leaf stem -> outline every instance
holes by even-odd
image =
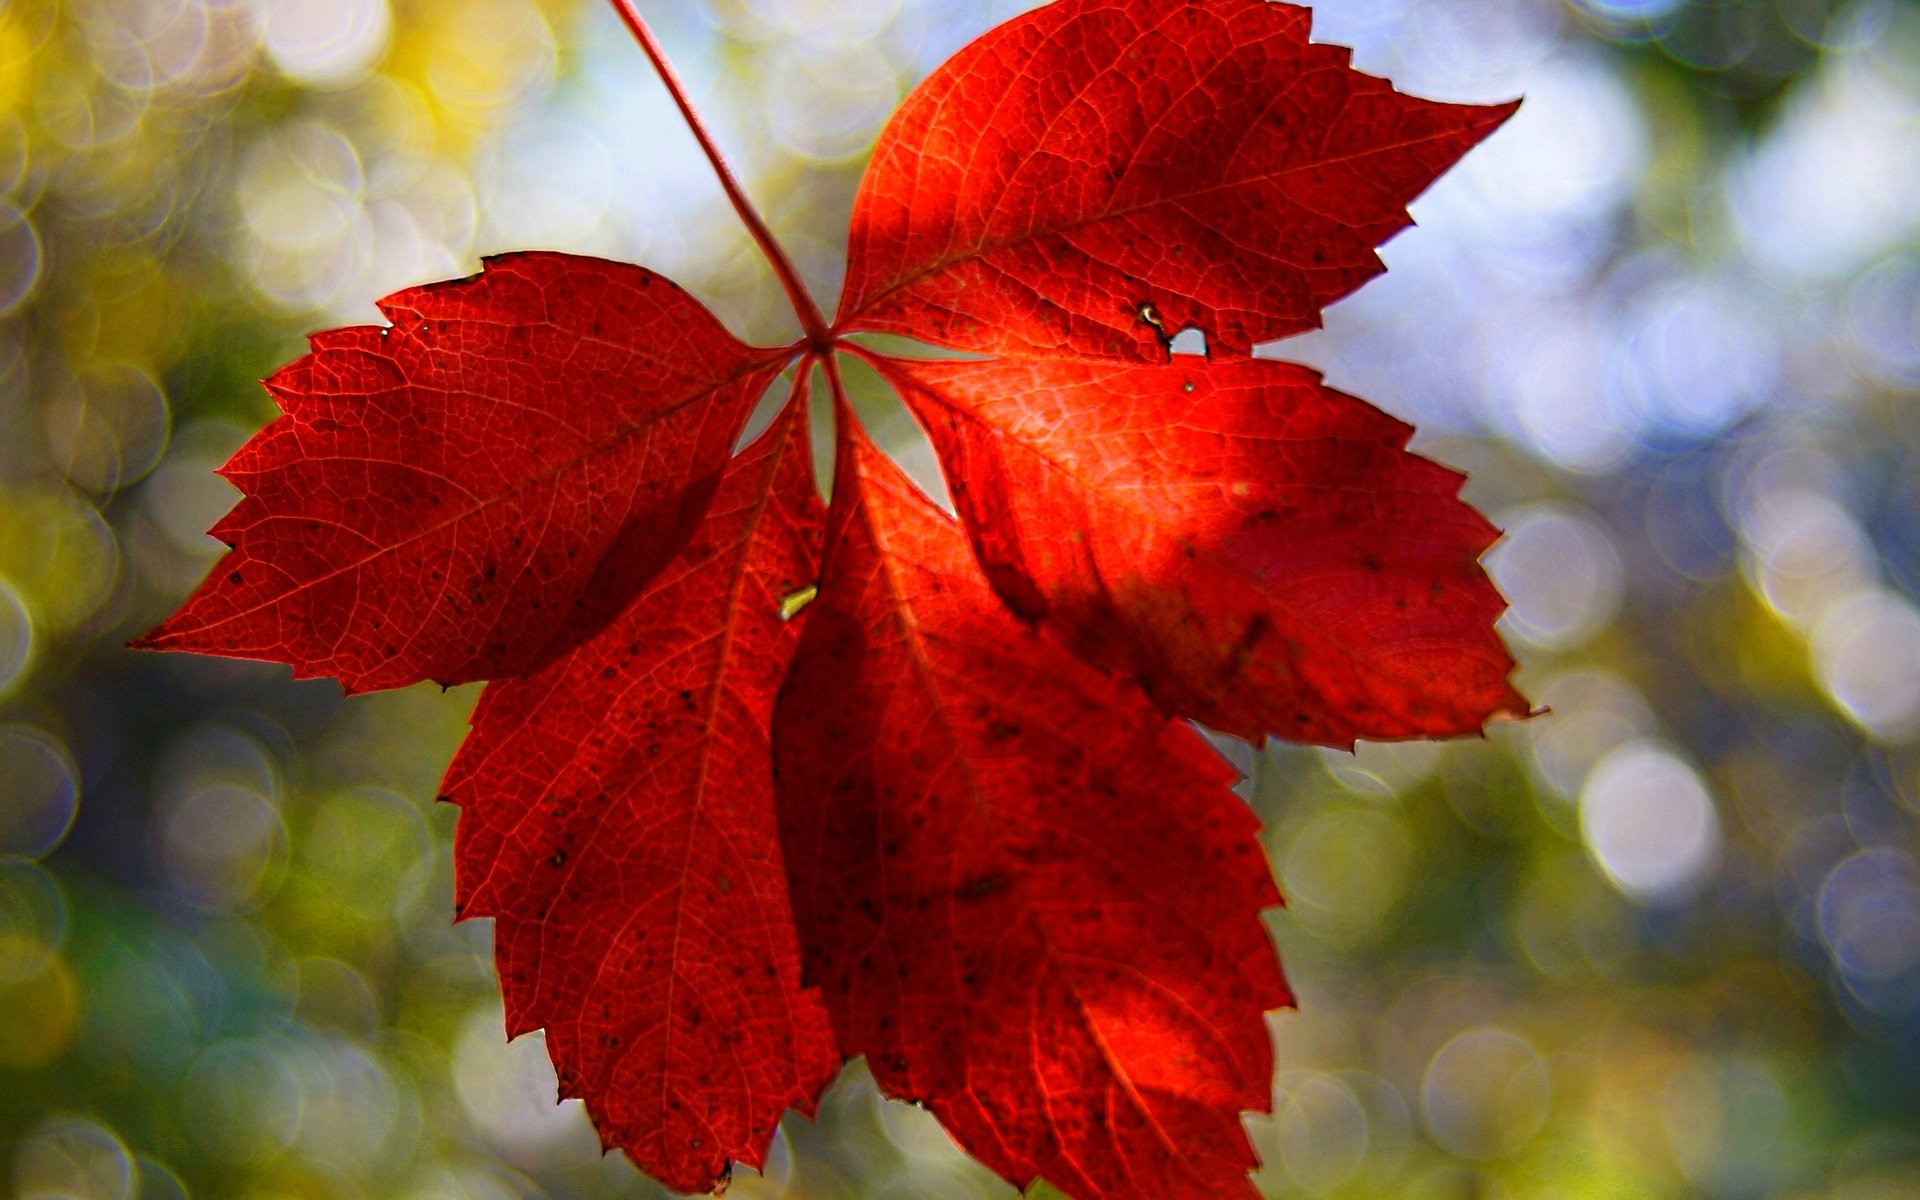
[[[859,419],[855,414],[842,378],[837,354],[830,352],[818,356],[826,376],[833,402],[835,451],[829,484],[830,500],[836,510],[841,506],[843,486],[849,489],[844,495],[858,503],[857,497],[853,491],[855,439]]]
[[[817,352],[829,351],[834,340],[825,319],[784,250],[765,223],[716,146],[656,38],[631,0],[611,0],[612,6],[640,46],[664,84],[714,170],[733,207],[770,264],[805,331],[808,344]]]
[[[817,355],[826,374],[837,413],[848,418],[852,417],[851,405],[841,376],[837,354],[830,352]]]
[[[855,414],[843,381],[837,354],[831,352],[819,356],[834,403],[836,448],[834,473],[835,487],[842,478],[842,470],[850,465],[854,432],[859,419]]]

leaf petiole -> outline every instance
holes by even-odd
[[[827,353],[835,340],[822,313],[783,248],[760,215],[715,144],[652,31],[631,0],[610,0],[613,8],[639,44],[662,81],[715,172],[731,204],[770,264],[806,334],[805,340],[815,352]]]
[[[837,355],[829,353],[818,356],[826,375],[834,403],[836,422],[839,430],[838,439],[844,439],[847,435],[847,427],[854,418],[851,403],[840,372]],[[853,343],[842,343],[849,349],[853,348]]]

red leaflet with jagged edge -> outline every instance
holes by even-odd
[[[1011,1181],[1045,1178],[1073,1195],[1256,1199],[1239,1112],[1264,1105],[1272,1079],[1263,1012],[1291,1002],[1259,914],[1280,900],[1257,842],[1258,821],[1231,790],[1235,775],[1192,729],[1156,711],[1136,687],[1088,665],[1001,606],[968,551],[964,534],[855,429],[842,442],[822,581],[775,717],[774,750],[782,839],[801,936],[845,1053],[862,1054],[887,1093],[925,1102],[960,1143]]]
[[[811,471],[805,408],[797,403],[729,467],[700,530],[620,616],[591,640],[534,675],[490,685],[472,719],[473,732],[448,771],[442,790],[463,809],[457,832],[458,913],[492,918],[509,1035],[544,1027],[564,1095],[585,1098],[607,1144],[624,1146],[663,1182],[683,1192],[711,1190],[734,1159],[758,1168],[773,1128],[788,1106],[808,1112],[841,1063],[817,991],[804,987],[771,806],[768,731],[776,694],[798,641],[801,621],[782,619],[782,600],[817,578],[822,509]]]
[[[214,531],[234,548],[181,610],[139,645],[275,661],[361,689],[491,679],[442,790],[462,808],[454,854],[459,917],[491,916],[510,1034],[544,1028],[564,1094],[583,1098],[605,1142],[675,1189],[723,1188],[734,1161],[757,1167],[786,1108],[809,1114],[842,1061],[865,1055],[883,1091],[927,1105],[970,1153],[1019,1186],[1043,1178],[1080,1200],[1255,1196],[1241,1113],[1267,1107],[1272,1059],[1263,1014],[1291,1002],[1261,916],[1280,901],[1232,773],[1186,721],[1240,736],[1325,743],[1470,733],[1526,710],[1493,625],[1503,605],[1477,561],[1496,533],[1458,497],[1460,476],[1406,451],[1410,428],[1253,347],[1318,325],[1321,309],[1382,269],[1376,247],[1409,223],[1405,205],[1513,110],[1418,101],[1350,68],[1345,50],[1309,42],[1306,10],[1265,0],[1059,0],[985,34],[926,79],[884,130],[856,199],[840,316],[828,323],[722,158],[631,0],[609,0],[665,82],[805,329],[784,348],[743,345],[690,296],[645,268],[547,252],[493,258],[476,278],[413,289],[382,302],[392,327],[334,330],[267,384],[285,412],[224,469],[244,498]],[[862,434],[840,378],[841,351],[872,364],[931,435],[959,516],[941,514]],[[808,452],[806,397],[819,370],[832,391],[839,443],[831,510],[823,515]],[[734,454],[749,414],[778,375],[792,369],[793,396],[765,433]],[[986,358],[900,358],[847,340],[887,333]],[[1207,357],[1169,356],[1175,334],[1203,333]]]
[[[693,529],[754,403],[784,365],[783,354],[744,346],[679,286],[643,268],[568,255],[528,253],[495,258],[476,278],[410,289],[380,302],[393,326],[344,328],[312,336],[312,353],[281,370],[265,385],[286,413],[244,446],[221,471],[245,496],[210,532],[234,548],[181,610],[138,645],[291,663],[297,677],[333,675],[355,692],[431,680],[446,685],[521,673],[549,662],[618,611]]]
[[[1183,328],[1199,328],[1215,354],[1245,355],[1257,344],[1320,326],[1320,310],[1385,269],[1374,248],[1411,223],[1405,205],[1512,113],[1515,106],[1473,107],[1417,100],[1349,67],[1349,50],[1308,41],[1308,9],[1261,0],[1068,0],[1008,23],[964,48],[914,91],[883,132],[854,208],[841,320],[977,353],[1165,360],[1165,341]]]
[[[1357,739],[1473,733],[1492,712],[1524,713],[1526,705],[1508,681],[1509,660],[1491,627],[1505,605],[1475,561],[1497,537],[1490,524],[1456,498],[1463,477],[1404,450],[1412,428],[1330,388],[1307,368],[1268,360],[1209,361],[1184,354],[1164,365],[1037,360],[919,362],[869,356],[933,437],[983,566],[1014,611],[1054,627],[1087,658],[1132,671],[1164,706],[1227,732],[1255,739],[1272,730],[1295,740],[1350,747]]]

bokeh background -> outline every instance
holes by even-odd
[[[1440,99],[1529,98],[1521,115],[1416,207],[1422,226],[1390,245],[1391,274],[1331,311],[1326,331],[1277,348],[1420,426],[1426,452],[1474,472],[1469,495],[1510,532],[1493,556],[1525,685],[1553,714],[1472,743],[1320,751],[1235,749],[1291,909],[1271,920],[1302,1007],[1276,1016],[1275,1116],[1250,1120],[1270,1195],[1464,1200],[1920,1197],[1920,156],[1920,6],[1900,0],[1337,0],[1320,6],[1316,36],[1357,46],[1359,65]],[[0,0],[0,1188],[23,1200],[488,1200],[659,1195],[620,1156],[602,1157],[578,1104],[559,1106],[539,1036],[505,1043],[485,923],[450,926],[450,810],[432,800],[476,690],[420,688],[344,701],[332,682],[290,683],[285,669],[121,650],[196,584],[220,549],[202,533],[235,497],[211,472],[273,410],[255,381],[302,351],[304,331],[377,318],[371,300],[402,285],[469,273],[487,251],[548,246],[641,260],[682,280],[746,336],[791,337],[783,302],[639,55],[598,0]],[[867,148],[904,89],[970,37],[1025,6],[1000,0],[664,0],[645,6],[744,176],[821,295],[834,293],[846,216]],[[880,1101],[856,1066],[813,1123],[789,1118],[765,1176],[739,1174],[744,1197],[1007,1198],[922,1112]],[[900,412],[869,393],[862,404],[908,462],[929,466]]]

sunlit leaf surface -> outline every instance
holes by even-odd
[[[1884,1196],[1920,1187],[1910,1116],[1920,1101],[1920,756],[1920,496],[1917,471],[1920,29],[1901,3],[1329,2],[1314,32],[1415,93],[1471,102],[1529,99],[1385,251],[1391,270],[1283,352],[1424,431],[1416,451],[1472,471],[1467,496],[1511,534],[1491,557],[1529,696],[1553,714],[1470,745],[1273,752],[1250,761],[1249,793],[1290,908],[1270,918],[1304,1011],[1275,1017],[1275,1117],[1251,1126],[1271,1196]],[[624,1197],[651,1193],[556,1092],[541,1038],[505,1043],[486,926],[448,927],[452,810],[431,803],[475,695],[421,688],[341,704],[335,686],[208,660],[133,659],[118,648],[175,607],[222,549],[202,534],[237,498],[211,471],[273,413],[255,381],[301,354],[306,329],[379,321],[370,298],[476,269],[479,255],[531,245],[644,261],[678,279],[743,338],[789,339],[786,315],[660,95],[604,12],[564,1],[14,0],[0,9],[0,1134],[7,1184],[19,1196]],[[905,88],[1017,4],[860,0],[657,7],[662,36],[825,296],[866,149]],[[879,1102],[858,1070],[733,1186],[743,1196],[1006,1196],[917,1110]],[[878,383],[856,371],[855,400],[884,445],[932,482],[930,453]]]

